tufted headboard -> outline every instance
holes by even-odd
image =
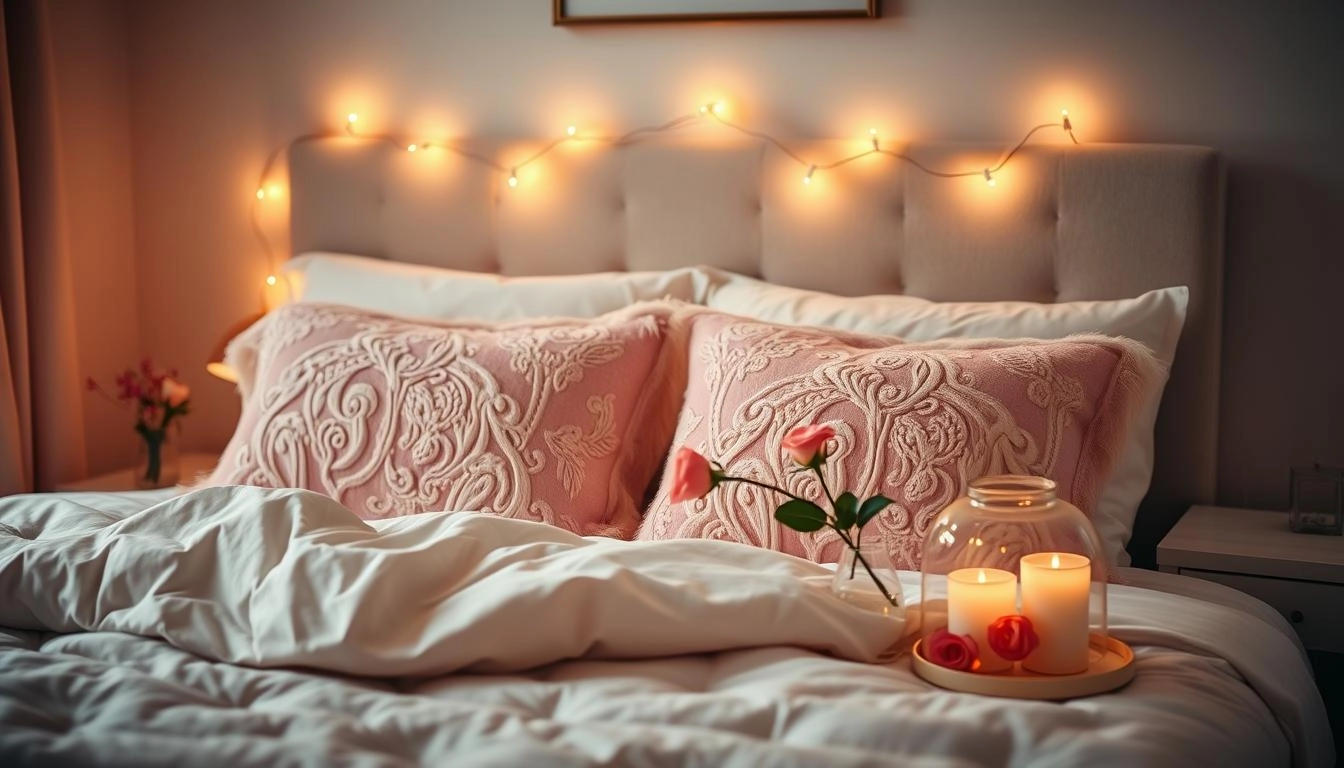
[[[1223,236],[1223,171],[1217,152],[1200,146],[1039,144],[1024,148],[997,175],[993,189],[979,177],[943,179],[889,157],[873,155],[815,175],[810,185],[801,184],[806,168],[765,141],[662,137],[616,147],[580,142],[564,145],[518,171],[518,187],[506,186],[506,174],[469,155],[492,158],[505,167],[534,153],[541,144],[481,140],[412,154],[384,142],[353,137],[298,143],[289,151],[292,251],[324,250],[511,275],[647,270],[706,264],[783,284],[849,295],[902,293],[934,300],[1024,300],[1040,302],[1122,298],[1174,284],[1190,286],[1190,310],[1158,420],[1155,475],[1129,547],[1136,564],[1151,564],[1156,543],[1190,504],[1215,500]],[[1001,150],[914,144],[900,150],[929,169],[974,169],[997,164]],[[790,143],[795,154],[821,162],[855,154],[854,142]]]

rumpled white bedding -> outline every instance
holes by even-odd
[[[78,494],[0,498],[0,765],[689,765],[1090,765],[1332,765],[1330,732],[1300,646],[1284,621],[1261,603],[1216,585],[1135,570],[1109,592],[1113,632],[1136,648],[1139,675],[1121,691],[1060,704],[999,699],[942,691],[912,675],[906,657],[880,663],[902,632],[901,622],[860,611],[830,596],[826,568],[763,550],[710,541],[632,543],[580,538],[544,525],[470,514],[431,513],[370,525],[326,497],[300,491],[213,487],[151,505],[132,495]],[[917,599],[918,575],[908,574],[906,597]]]

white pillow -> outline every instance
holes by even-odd
[[[702,267],[713,279],[707,302],[710,308],[778,323],[836,328],[857,332],[898,336],[910,341],[927,341],[945,338],[1024,338],[1055,339],[1073,334],[1092,333],[1131,338],[1147,346],[1169,371],[1186,316],[1189,292],[1185,285],[1150,291],[1132,299],[1064,302],[1049,305],[1027,302],[935,302],[908,296],[842,297],[821,292],[777,286],[739,275]],[[1150,484],[1153,466],[1153,433],[1165,379],[1164,375],[1139,405],[1112,476],[1101,493],[1091,516],[1113,565],[1128,565],[1130,560],[1125,547],[1131,535],[1137,509]]]
[[[424,319],[472,319],[506,321],[550,317],[596,317],[640,301],[674,298],[694,303],[705,303],[709,276],[693,267],[661,272],[619,272],[564,276],[512,277],[393,262],[354,255],[310,251],[287,261],[281,270],[294,301],[342,304],[368,310]]]

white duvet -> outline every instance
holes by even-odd
[[[935,689],[910,673],[908,657],[891,658],[904,626],[832,598],[825,568],[764,550],[708,541],[632,543],[580,538],[548,526],[473,514],[427,514],[370,525],[326,497],[299,491],[215,487],[151,505],[132,495],[18,496],[0,500],[0,765],[730,765],[755,766],[1014,765],[1333,765],[1329,727],[1300,647],[1282,619],[1260,603],[1216,585],[1141,571],[1125,571],[1133,585],[1110,588],[1112,632],[1135,648],[1139,674],[1124,690],[1060,704],[984,697]],[[917,600],[917,574],[908,575],[905,597]]]

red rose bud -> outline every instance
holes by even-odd
[[[1004,659],[1011,661],[1019,661],[1024,659],[1039,646],[1039,638],[1029,618],[1019,615],[1002,616],[989,625],[987,633],[987,641],[992,651]]]
[[[978,647],[974,639],[968,635],[959,635],[951,633],[945,628],[940,628],[926,638],[927,650],[925,654],[930,661],[941,666],[956,670],[974,670],[978,660]]]

